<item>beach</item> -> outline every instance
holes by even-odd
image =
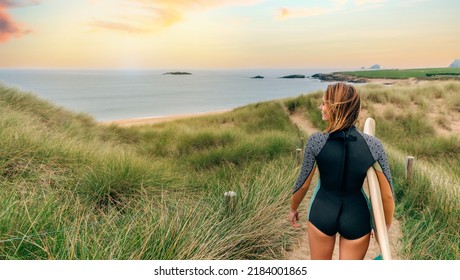
[[[162,75],[167,70],[150,70],[128,71],[106,70],[60,70],[0,69],[0,82],[32,93],[53,103],[74,111],[89,114],[99,122],[106,122],[124,119],[145,118],[183,114],[191,114],[235,108],[254,103],[286,98],[320,90],[325,90],[329,83],[307,78],[303,79],[280,79],[279,77],[294,74],[301,74],[307,76],[326,70],[324,69],[268,69],[248,70],[244,69],[236,70],[194,70],[192,75]],[[262,75],[265,79],[250,79],[256,75]]]
[[[158,116],[142,118],[133,118],[116,120],[112,121],[100,122],[102,124],[109,125],[114,124],[125,127],[133,126],[138,125],[148,125],[177,120],[184,119],[188,119],[198,117],[210,116],[215,115],[221,114],[232,111],[232,109],[225,109],[223,110],[219,110],[215,111],[198,113],[184,114],[180,114],[165,116]]]
[[[121,126],[126,127],[137,125],[148,125],[177,120],[197,117],[201,117],[215,115],[224,113],[232,111],[234,109],[223,109],[221,110],[217,110],[205,112],[193,113],[184,113],[174,114],[163,116],[157,116],[137,118],[127,118],[115,120],[107,121],[100,121],[101,124],[109,125],[114,124]],[[398,82],[401,82],[401,80],[389,79],[368,79],[370,83],[376,83],[388,85],[392,85]],[[411,79],[406,80],[411,84],[416,84],[416,80]]]

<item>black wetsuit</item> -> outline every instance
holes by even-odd
[[[300,189],[312,172],[316,162],[319,172],[319,180],[310,203],[309,221],[322,232],[331,236],[339,232],[345,239],[357,239],[369,233],[372,229],[372,225],[368,199],[363,190],[363,183],[368,169],[374,165],[380,167],[392,189],[391,176],[387,158],[380,140],[374,137],[364,134],[353,126],[348,129],[331,133],[325,133],[317,132],[310,137],[306,147],[301,172],[295,184],[294,193]]]

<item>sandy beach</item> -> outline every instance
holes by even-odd
[[[220,110],[208,112],[195,113],[187,114],[180,114],[165,116],[154,116],[150,117],[138,118],[123,119],[111,121],[104,121],[99,123],[109,125],[116,124],[120,126],[127,127],[137,125],[143,125],[154,124],[171,121],[182,119],[186,119],[196,117],[200,117],[220,114],[231,111],[233,109],[223,109],[225,110]],[[392,85],[399,82],[404,81],[399,79],[368,79],[368,83],[375,83],[387,85]],[[415,84],[419,82],[414,79],[407,79],[403,80],[408,82],[411,84]]]
[[[115,124],[126,127],[137,125],[143,125],[154,124],[171,121],[183,119],[187,119],[197,117],[201,117],[222,114],[233,110],[231,109],[226,109],[222,110],[208,112],[197,113],[187,114],[181,114],[166,116],[149,117],[141,118],[137,118],[125,119],[103,122],[100,124],[112,125],[110,124]]]

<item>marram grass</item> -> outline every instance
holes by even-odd
[[[299,170],[294,153],[299,143],[299,133],[284,110],[306,114],[315,126],[325,129],[318,108],[322,91],[278,102],[257,103],[219,115],[145,126],[126,128],[98,125],[91,117],[70,112],[15,89],[0,86],[0,128],[2,135],[0,142],[0,259],[280,259],[291,244],[294,234],[286,219],[292,187]],[[458,136],[438,136],[436,124],[442,123],[446,131],[452,124],[448,113],[457,111],[460,82],[431,82],[413,86],[402,82],[390,87],[371,84],[358,88],[363,95],[362,109],[377,120],[377,133],[387,149],[394,178],[398,218],[402,219],[403,231],[401,257],[409,259],[459,259],[459,142]],[[416,156],[416,167],[413,180],[409,182],[404,178],[404,157],[409,154]],[[223,193],[234,190],[237,194],[236,207],[230,213],[225,206]],[[447,113],[433,119],[428,115],[438,112],[441,106]]]
[[[292,186],[299,167],[295,162],[294,153],[299,134],[278,102],[271,102],[254,104],[222,115],[149,126],[127,128],[99,125],[88,116],[72,113],[37,98],[33,95],[2,86],[0,90],[0,128],[2,135],[0,142],[0,259],[280,259],[289,246],[293,231],[288,225],[286,218]],[[236,208],[230,213],[224,206],[224,193],[231,190],[237,192]]]

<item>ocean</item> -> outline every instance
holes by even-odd
[[[73,111],[86,113],[92,116],[98,121],[108,121],[124,119],[175,115],[180,114],[199,113],[230,109],[253,103],[288,97],[292,97],[325,89],[329,83],[307,77],[317,73],[328,73],[342,69],[256,69],[234,70],[179,70],[191,73],[191,75],[163,75],[172,70],[73,70],[11,69],[0,69],[0,83],[32,93],[43,99]],[[306,75],[306,79],[283,79],[278,77],[297,74]],[[262,79],[250,79],[257,75],[265,77]]]

